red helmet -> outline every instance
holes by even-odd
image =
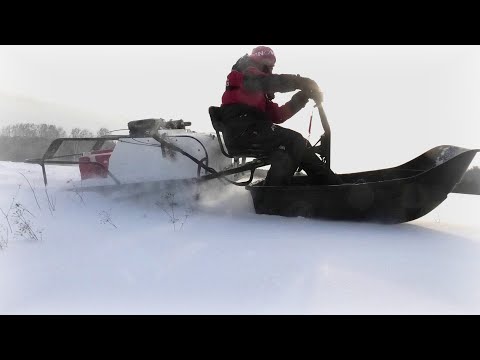
[[[274,66],[276,62],[276,58],[274,53],[272,49],[268,47],[264,46],[259,46],[255,48],[252,51],[251,55],[249,55],[250,59],[258,63],[272,67]]]

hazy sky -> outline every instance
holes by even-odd
[[[340,172],[396,166],[437,145],[448,144],[480,149],[480,46],[298,46],[270,45],[277,54],[276,73],[291,73],[309,77],[317,81],[326,96],[324,105],[332,130],[332,169]],[[182,119],[193,122],[192,130],[213,131],[207,111],[210,105],[219,105],[226,77],[233,63],[256,45],[102,46],[91,46],[0,46],[0,94],[23,96],[96,114],[104,119],[110,129],[125,128],[128,120],[152,117]],[[306,134],[313,104],[309,103],[307,107],[283,125]],[[315,142],[322,133],[319,117],[315,114],[311,140]],[[278,94],[277,101],[284,104],[292,94]],[[62,124],[66,128],[82,124],[71,124],[66,118]],[[8,121],[0,113],[0,125]]]

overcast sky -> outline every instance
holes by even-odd
[[[324,106],[332,129],[332,169],[341,172],[396,166],[437,145],[447,144],[476,148],[480,147],[479,127],[480,111],[480,46],[298,46],[270,45],[276,53],[277,59],[276,73],[291,73],[313,78],[326,94]],[[0,46],[0,96],[19,96],[67,107],[98,115],[109,129],[125,128],[128,120],[152,117],[182,119],[193,122],[192,130],[212,131],[207,109],[211,105],[219,105],[226,77],[233,63],[256,45],[102,46],[91,46]],[[307,107],[284,125],[307,135],[308,123],[313,104],[309,103]],[[320,120],[315,113],[311,141],[315,142],[323,131],[319,128]],[[286,102],[292,94],[279,94],[276,100],[280,103]],[[69,123],[67,118],[62,124],[65,128],[82,125]],[[9,122],[5,115],[0,114],[0,126]]]

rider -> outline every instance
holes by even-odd
[[[296,169],[301,168],[311,177],[314,184],[341,184],[340,178],[329,169],[317,156],[310,143],[298,132],[279,126],[298,112],[312,99],[318,103],[322,102],[322,94],[315,81],[298,75],[282,74],[273,74],[276,58],[272,48],[260,46],[253,49],[252,54],[246,54],[237,61],[227,77],[226,88],[222,98],[221,112],[222,120],[225,126],[225,140],[227,147],[249,148],[253,146],[269,154],[271,165],[264,185],[273,186],[289,185]],[[281,107],[273,101],[276,92],[284,93],[299,90],[289,101]]]

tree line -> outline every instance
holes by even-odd
[[[8,125],[3,127],[0,132],[0,136],[5,137],[20,137],[54,139],[58,138],[71,137],[71,138],[94,137],[94,133],[87,129],[75,128],[71,130],[69,136],[62,127],[58,127],[54,125],[48,124],[18,123],[18,124]],[[97,131],[96,136],[103,136],[108,134],[109,130],[105,128],[102,128]]]
[[[103,136],[109,133],[108,129],[102,127],[95,133],[87,129],[82,129],[77,127],[72,129],[69,134],[61,127],[49,124],[18,123],[2,127],[0,131],[0,161],[23,161],[27,159],[38,158],[42,157],[48,148],[53,139],[62,138],[86,138]],[[90,150],[94,143],[69,142],[62,145],[58,152],[59,155],[84,152]],[[107,147],[112,147],[113,143],[107,142]]]

